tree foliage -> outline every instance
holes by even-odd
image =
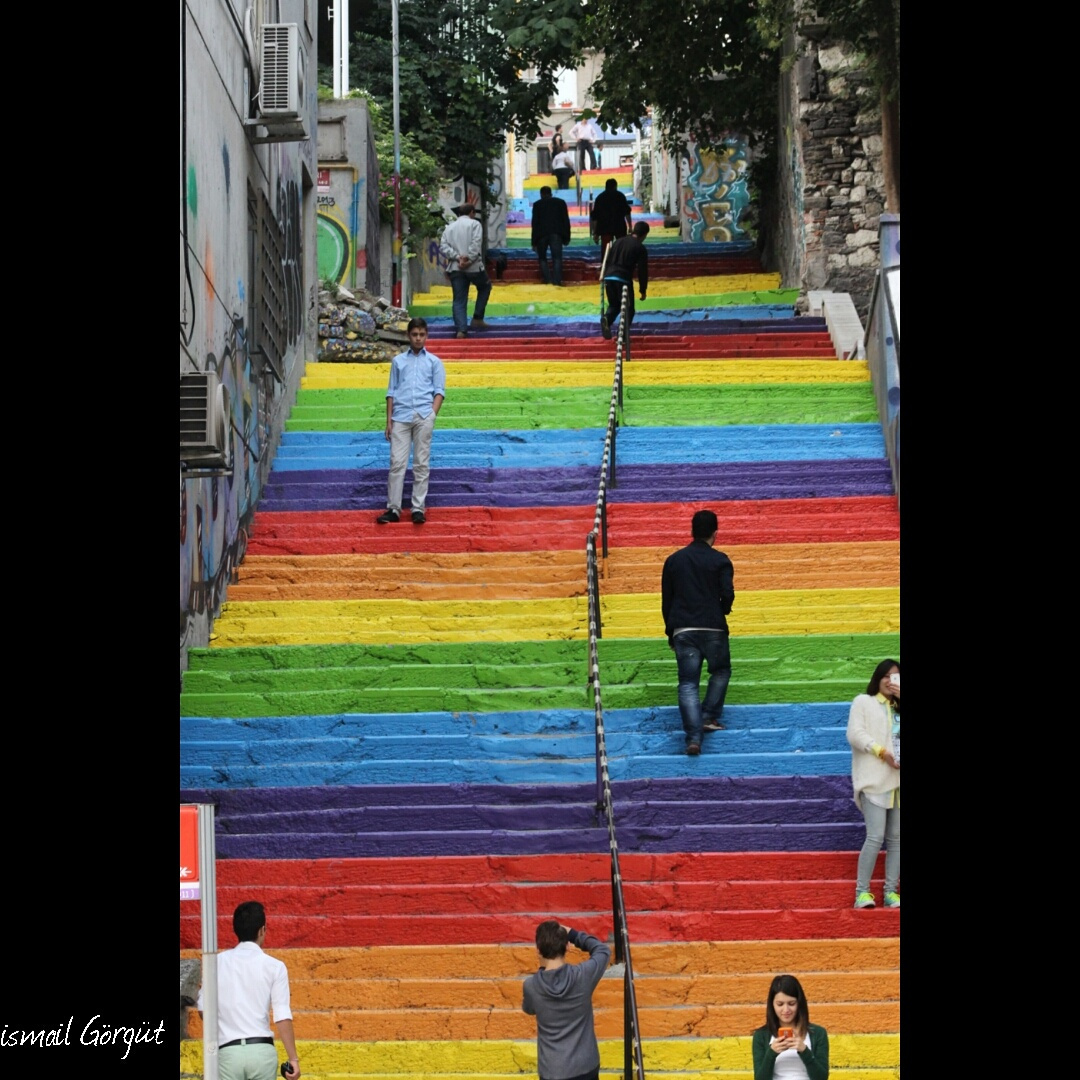
[[[776,135],[778,57],[755,20],[755,0],[681,0],[677,5],[665,0],[586,0],[585,42],[604,51],[602,71],[591,92],[602,104],[601,117],[606,126],[637,124],[650,104],[658,113],[669,143],[678,143],[687,135],[704,145],[715,143],[727,132],[738,132],[767,147],[773,144]]]
[[[810,12],[818,23],[827,24],[832,35],[850,43],[864,56],[868,73],[885,98],[892,101],[898,98],[900,89],[900,0],[813,0],[812,4],[801,4],[796,0],[758,0],[758,25],[768,40],[778,47],[785,36],[805,22]]]
[[[399,12],[400,123],[402,131],[410,133],[440,164],[448,176],[463,174],[478,181],[488,178],[491,162],[501,155],[507,130],[529,139],[539,134],[539,120],[546,115],[559,69],[575,66],[581,55],[573,49],[582,10],[580,0],[400,0]],[[351,83],[366,90],[389,112],[392,106],[392,29],[390,0],[373,0],[363,13],[350,53]]]

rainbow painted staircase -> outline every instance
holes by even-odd
[[[218,803],[220,946],[231,946],[230,911],[243,898],[267,904],[270,949],[289,964],[303,1072],[310,1077],[534,1077],[535,1024],[520,1011],[522,977],[534,969],[534,925],[552,915],[606,937],[612,926],[607,836],[596,815],[593,709],[587,691],[584,539],[592,524],[612,375],[612,344],[598,337],[596,276],[588,285],[497,284],[487,316],[493,329],[460,342],[449,337],[449,290],[416,298],[448,371],[448,394],[435,437],[428,524],[375,526],[384,497],[388,453],[382,434],[386,365],[311,364],[211,648],[192,655],[181,701],[181,798]],[[836,361],[821,320],[791,317],[792,295],[755,269],[682,278],[658,272],[636,320],[609,512],[610,556],[602,563],[600,664],[606,729],[647,1074],[751,1076],[750,1043],[772,975],[789,970],[804,979],[814,1020],[829,1029],[834,1077],[875,1080],[899,1076],[899,911],[852,911],[854,867],[863,827],[850,795],[847,706],[882,657],[899,654],[898,516],[866,364]],[[690,516],[703,505],[717,510],[722,544],[737,568],[727,730],[708,736],[701,757],[686,758],[675,699],[675,663],[662,635],[658,590],[662,559],[688,541]],[[604,1072],[622,1071],[622,979],[605,979],[595,996]],[[649,237],[655,267],[676,270],[686,248]],[[181,949],[198,947],[198,907],[181,904]],[[184,1045],[181,1071],[200,1071],[199,1043]],[[717,268],[733,254],[714,244]]]

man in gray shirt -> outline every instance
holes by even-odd
[[[537,1017],[538,1069],[540,1080],[598,1080],[600,1064],[599,1051],[594,1029],[592,995],[608,965],[610,957],[610,947],[586,932],[571,929],[551,919],[539,924],[535,934],[541,969],[524,981],[523,1012]],[[564,958],[568,942],[589,953],[588,959],[578,964],[568,964]]]

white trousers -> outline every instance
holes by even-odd
[[[411,504],[413,510],[424,511],[429,483],[429,463],[431,442],[435,419],[434,411],[426,418],[392,423],[390,447],[391,453],[387,503],[387,508],[400,512],[404,478],[411,448],[413,459],[413,480]]]

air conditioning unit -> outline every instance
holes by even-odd
[[[217,372],[203,372],[180,375],[180,460],[190,467],[203,468],[230,468],[232,462],[231,413],[228,389],[221,383]]]
[[[271,120],[298,119],[304,106],[306,61],[297,23],[279,24],[266,24],[262,27],[261,46],[261,80],[259,98],[259,116]]]

